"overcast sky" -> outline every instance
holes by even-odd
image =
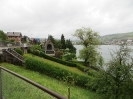
[[[55,38],[60,38],[63,33],[66,39],[71,39],[75,38],[72,35],[76,30],[81,28],[84,27],[88,28],[89,27],[93,30],[98,32],[102,36],[104,35],[117,33],[132,32],[133,30],[133,0],[0,0],[0,30],[3,30],[5,33],[10,32],[21,32],[23,36],[24,35],[31,37],[43,38],[47,38],[49,33],[51,35]]]

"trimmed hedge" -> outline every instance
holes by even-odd
[[[32,54],[37,55],[37,56],[45,58],[49,60],[57,62],[64,65],[72,67],[76,67],[80,70],[84,72],[84,70],[88,67],[85,67],[78,63],[79,64],[71,63],[73,62],[64,61],[54,57],[46,55],[43,51],[35,50],[29,50],[28,52]]]
[[[44,58],[54,61],[55,61],[61,64],[73,67],[76,67],[76,64],[69,62],[60,60],[60,59],[46,55],[44,52],[37,50],[33,50],[35,51],[29,51],[33,54]]]
[[[79,74],[73,71],[73,72],[63,68],[64,67],[60,68],[59,67],[54,65],[54,64],[52,65],[46,62],[35,58],[30,56],[25,56],[25,64],[26,68],[32,70],[37,71],[41,73],[45,74],[51,77],[64,81],[71,84],[74,83],[76,85],[86,88],[88,88],[87,84],[89,83],[87,82],[92,80],[92,78],[86,75],[86,76]]]
[[[19,48],[16,48],[15,51],[21,55],[23,56],[24,55],[23,51]]]

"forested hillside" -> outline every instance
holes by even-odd
[[[101,36],[100,38],[102,43],[116,41],[125,41],[125,42],[130,39],[131,40],[133,40],[133,32],[129,32],[127,33],[118,33],[109,35]]]

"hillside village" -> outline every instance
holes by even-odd
[[[133,45],[133,32],[128,32],[130,33],[126,33],[114,34],[102,36],[100,37],[101,45],[118,45],[123,43],[127,43],[127,45]],[[29,37],[24,35],[24,37],[21,32],[7,32],[6,35],[7,35],[7,39],[12,42],[14,41],[15,42],[25,43],[25,42],[29,43],[27,42],[33,43],[37,43],[44,44],[47,40],[47,38],[29,38]],[[79,45],[81,44],[79,40],[71,40],[73,45]]]
[[[128,45],[133,45],[133,32],[129,32],[127,33],[120,33],[108,35],[102,36],[100,38],[102,46],[103,45],[118,45],[124,43],[126,43]]]
[[[128,45],[133,45],[133,39],[129,39],[125,41],[121,40],[115,40],[102,42],[102,45],[119,45],[125,43]]]

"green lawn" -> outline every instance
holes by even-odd
[[[51,78],[45,75],[41,74],[40,73],[28,70],[27,71],[24,67],[16,66],[11,64],[5,63],[1,63],[1,67],[2,66],[11,70],[17,73],[34,81],[54,91],[66,97],[67,97],[68,93],[67,91],[68,87],[68,85],[64,83],[53,78]],[[71,90],[71,99],[102,99],[102,95],[79,87],[75,86],[70,86]],[[73,70],[78,71],[79,73],[83,73],[81,71],[76,69],[75,67]],[[37,95],[35,96],[44,97],[37,94],[39,92],[36,92]],[[10,84],[10,79],[8,83],[8,85],[12,86],[12,84]],[[49,60],[43,59],[45,61],[49,62]],[[31,96],[33,94],[35,94],[33,93],[30,91]],[[54,63],[59,65],[57,66],[62,66],[57,63]],[[14,98],[10,98],[12,97],[8,98],[9,99],[16,99]],[[72,67],[67,67],[67,66],[64,68],[70,68]],[[34,88],[32,88],[32,91],[34,92]],[[21,81],[22,85],[24,82]],[[18,84],[18,86],[21,85],[21,84]],[[37,98],[33,98],[31,99],[35,99]],[[22,99],[26,99],[26,98],[24,98]],[[30,99],[28,97],[27,99]],[[39,99],[44,99],[42,98],[41,98]],[[48,98],[47,98],[45,99],[50,99]],[[17,91],[16,94],[18,91],[17,89]],[[21,99],[20,97],[19,99]],[[14,91],[15,93],[15,90]]]

